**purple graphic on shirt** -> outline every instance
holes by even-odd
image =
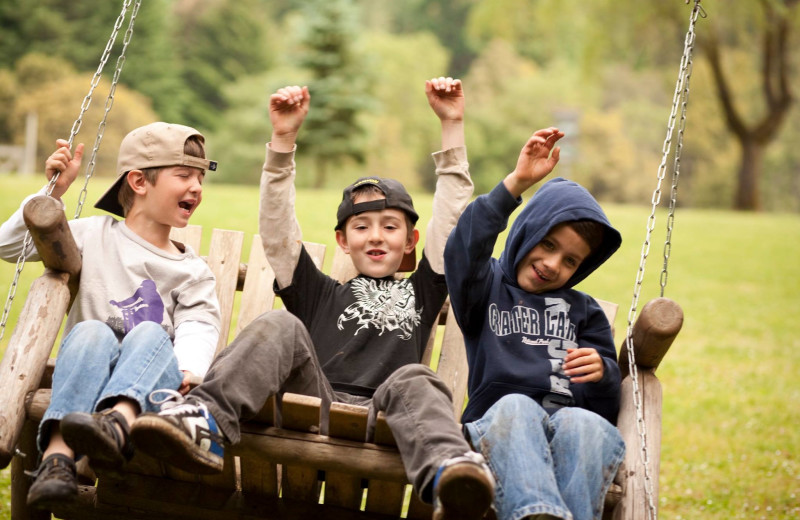
[[[111,300],[109,303],[121,309],[123,318],[124,331],[125,335],[137,325],[145,321],[151,321],[161,324],[164,310],[164,305],[153,281],[145,278],[131,297],[121,301],[117,301]]]

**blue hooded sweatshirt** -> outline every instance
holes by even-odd
[[[576,183],[562,178],[555,178],[544,184],[530,200],[510,229],[504,250],[499,260],[491,257],[498,235],[506,228],[509,217],[521,203],[521,199],[513,197],[501,182],[491,193],[480,196],[466,208],[449,238],[445,250],[445,271],[452,309],[464,335],[469,366],[469,401],[461,419],[464,424],[477,420],[502,396],[513,393],[529,395],[551,413],[565,406],[578,406],[599,414],[614,424],[619,410],[620,376],[610,325],[598,303],[591,296],[571,288],[607,260],[621,245],[621,236],[610,224],[600,206],[587,190]],[[589,218],[606,226],[603,241],[583,262],[562,288],[535,294],[523,290],[517,283],[516,268],[520,261],[559,223]],[[601,381],[590,383],[571,383],[561,367],[568,348],[594,347],[604,360],[604,375]]]

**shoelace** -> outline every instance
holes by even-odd
[[[74,479],[74,462],[72,466],[65,456],[62,455],[54,458],[40,465],[34,470],[25,470],[24,474],[33,479],[37,479],[41,473],[48,473],[51,478],[55,478],[59,480],[68,481]]]
[[[188,403],[188,399],[177,391],[170,389],[159,389],[153,391],[149,394],[148,399],[154,406],[159,406],[162,411],[176,407]],[[163,399],[158,399],[154,397],[159,394],[167,394]]]
[[[457,464],[466,462],[475,464],[482,468],[488,478],[493,488],[495,485],[495,480],[493,475],[487,464],[485,459],[481,453],[470,451],[463,455],[449,459],[443,462],[441,469]]]

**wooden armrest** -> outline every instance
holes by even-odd
[[[680,306],[672,300],[663,297],[651,300],[643,308],[633,328],[632,335],[635,359],[638,366],[647,369],[655,370],[658,366],[681,329],[683,322],[683,312]],[[626,338],[620,347],[619,362],[623,380],[628,373],[628,356]]]

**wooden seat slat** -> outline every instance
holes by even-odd
[[[370,479],[368,487],[365,511],[383,514],[399,516],[406,492],[406,487],[405,483],[399,483],[383,481],[378,479]],[[379,445],[388,446],[396,446],[395,439],[387,423],[384,412],[377,412],[373,442]]]
[[[235,335],[238,336],[239,332],[256,317],[273,308],[275,300],[275,295],[273,289],[273,284],[275,277],[274,271],[268,262],[260,241],[260,235],[254,235],[247,266],[247,273],[244,283],[240,305],[240,312],[238,318]]]
[[[468,367],[463,337],[460,332],[453,313],[448,313],[442,343],[441,353],[438,362],[437,373],[442,381],[446,384],[452,395],[454,417],[459,420],[463,409],[466,396]]]
[[[329,415],[329,436],[333,438],[347,439],[353,441],[364,441],[366,437],[368,418],[368,409],[362,406],[356,406],[343,403],[332,403]],[[325,479],[324,502],[330,505],[358,510],[363,500],[362,476],[334,471],[326,471]]]
[[[244,232],[214,229],[212,233],[211,244],[207,261],[209,266],[216,277],[216,291],[220,306],[221,320],[219,341],[217,347],[217,353],[229,343],[228,333],[232,318],[234,300],[237,284],[240,260],[244,236]]]
[[[316,397],[286,393],[283,397],[281,408],[282,421],[281,425],[283,429],[302,432],[319,433],[320,417],[320,399]],[[318,468],[301,465],[284,465],[282,476],[282,493],[285,498],[315,503],[319,501],[320,491],[320,484],[318,476]]]

